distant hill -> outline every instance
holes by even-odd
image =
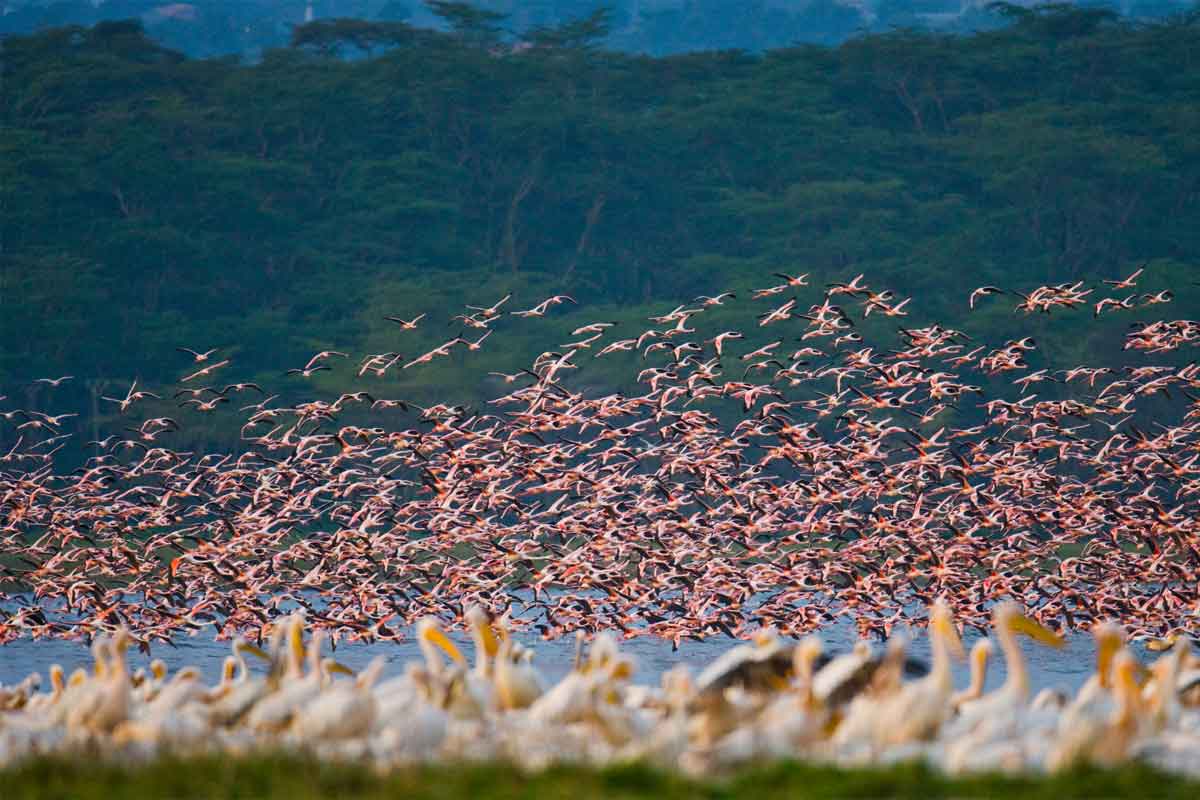
[[[514,40],[539,27],[555,27],[573,19],[585,18],[603,8],[611,9],[606,48],[659,56],[690,51],[735,49],[760,51],[803,43],[837,44],[857,34],[904,28],[957,32],[985,30],[998,26],[998,17],[985,9],[988,0],[476,0],[469,5],[504,16],[499,24],[506,38]],[[57,26],[137,18],[155,41],[194,57],[237,54],[256,60],[265,50],[287,45],[294,27],[308,21],[339,18],[400,22],[423,28],[445,28],[445,22],[422,0],[193,0],[184,3],[159,0],[0,0],[0,35],[22,34]],[[1083,2],[1076,5],[1109,8],[1130,19],[1161,19],[1196,6],[1195,0],[1120,0],[1116,2]]]

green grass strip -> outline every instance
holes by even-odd
[[[242,798],[249,800],[339,800],[346,798],[395,798],[406,800],[677,800],[699,798],[714,800],[770,800],[774,798],[909,798],[1009,798],[1059,800],[1085,798],[1200,798],[1200,784],[1138,765],[1115,770],[1082,769],[1049,777],[1015,778],[991,775],[952,779],[919,765],[853,770],[788,763],[743,770],[725,778],[698,781],[639,765],[594,769],[561,766],[529,774],[507,765],[467,765],[406,768],[381,775],[363,767],[284,757],[247,759],[213,758],[182,761],[168,759],[133,768],[86,758],[33,761],[0,773],[0,795],[7,800],[188,800],[192,798]]]

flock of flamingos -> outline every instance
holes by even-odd
[[[763,757],[823,757],[854,764],[924,757],[948,769],[1040,769],[1143,757],[1168,768],[1200,773],[1200,666],[1189,636],[1200,624],[1200,368],[1187,353],[1200,342],[1200,321],[1145,318],[1147,307],[1170,307],[1172,292],[1141,289],[1142,269],[1124,278],[1017,289],[981,286],[966,299],[971,310],[1007,302],[1018,315],[1086,314],[1098,325],[1131,313],[1122,346],[1132,366],[1046,364],[1033,337],[991,343],[938,324],[911,324],[909,302],[858,277],[818,289],[802,274],[739,298],[730,291],[655,316],[644,332],[592,320],[516,374],[490,373],[504,393],[475,409],[383,396],[391,374],[492,347],[492,332],[578,305],[565,294],[513,311],[510,296],[452,317],[461,333],[423,354],[319,352],[285,377],[294,386],[340,371],[352,392],[287,404],[250,382],[228,382],[236,355],[184,347],[178,386],[140,386],[106,399],[122,432],[86,444],[82,467],[63,467],[73,412],[0,406],[0,644],[24,637],[90,641],[95,668],[0,688],[0,765],[36,753],[302,747],[328,757],[368,758],[384,765],[429,758],[508,758],[527,764],[636,757],[700,772]],[[1097,640],[1097,672],[1074,697],[1032,692],[1015,636],[1022,632],[1051,647],[1069,630],[1092,630]],[[638,685],[620,639],[649,634],[678,642],[720,634],[747,640],[694,677],[683,667],[663,674],[661,687]],[[129,673],[126,650],[161,651],[177,636],[204,632],[233,641],[221,682],[209,687],[194,668]],[[324,644],[405,639],[414,625],[425,659],[383,682],[381,660],[356,675],[321,653]],[[232,415],[240,407],[241,451],[203,454],[171,447],[172,437],[199,415]],[[550,687],[511,633],[532,629],[548,640],[575,633],[580,643],[573,670]],[[580,388],[589,361],[622,357],[637,364],[633,391],[602,394]],[[950,669],[964,626],[992,633],[972,649],[972,684],[956,692]],[[813,632],[845,617],[863,638],[852,652],[830,658]],[[929,625],[933,661],[920,665],[905,655],[909,624]],[[996,692],[981,691],[992,641],[1004,654],[1007,680]],[[442,626],[468,627],[477,641],[473,665],[446,636]],[[1125,644],[1145,638],[1164,654],[1146,668]],[[394,316],[397,343],[434,322]],[[730,309],[749,302],[756,321],[724,330]],[[45,404],[72,375],[34,381]],[[867,341],[886,328],[897,332],[886,344]],[[266,663],[257,676],[245,664],[249,654]]]

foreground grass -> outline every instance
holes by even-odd
[[[298,759],[213,759],[164,761],[134,769],[95,762],[50,760],[33,762],[0,773],[0,795],[7,800],[63,799],[80,800],[239,798],[258,800],[341,800],[345,798],[383,798],[443,800],[669,800],[697,798],[716,800],[769,800],[773,798],[953,798],[977,797],[1064,800],[1071,798],[1200,798],[1200,785],[1136,765],[1115,771],[1082,770],[1049,778],[1031,779],[988,776],[952,780],[919,766],[850,771],[791,763],[743,771],[724,779],[700,782],[636,765],[605,769],[557,768],[530,774],[505,766],[424,767],[401,770],[382,777],[352,765],[333,765]]]

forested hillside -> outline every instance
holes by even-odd
[[[390,24],[317,23],[297,30],[295,46],[269,52],[259,65],[185,58],[154,44],[133,22],[62,28],[5,41],[0,66],[0,394],[30,395],[29,379],[49,374],[77,376],[78,392],[122,391],[135,376],[148,385],[178,377],[187,366],[174,347],[228,347],[238,378],[282,382],[282,373],[326,345],[361,353],[399,349],[389,314],[442,313],[402,347],[416,354],[458,332],[444,323],[466,303],[489,304],[510,290],[529,305],[558,290],[572,293],[586,309],[497,335],[485,368],[468,353],[429,370],[388,377],[408,394],[478,393],[483,370],[516,367],[584,321],[645,317],[647,302],[686,302],[698,294],[762,286],[770,271],[810,272],[813,285],[862,273],[914,296],[914,314],[951,323],[962,317],[970,288],[989,282],[1010,286],[1112,276],[1148,261],[1146,289],[1174,286],[1180,317],[1197,308],[1200,265],[1200,18],[1132,26],[1102,11],[1058,7],[1031,12],[1010,8],[1007,28],[965,37],[898,32],[852,40],[835,49],[807,45],[754,56],[725,51],[649,59],[599,50],[589,29],[566,26],[522,53],[499,55],[467,26],[445,34]],[[1119,344],[1121,325],[1097,339],[1087,309],[1066,322],[1072,356]],[[998,336],[1031,323],[1013,316],[1010,303],[982,312]],[[372,57],[346,62],[337,52],[365,44]]]

